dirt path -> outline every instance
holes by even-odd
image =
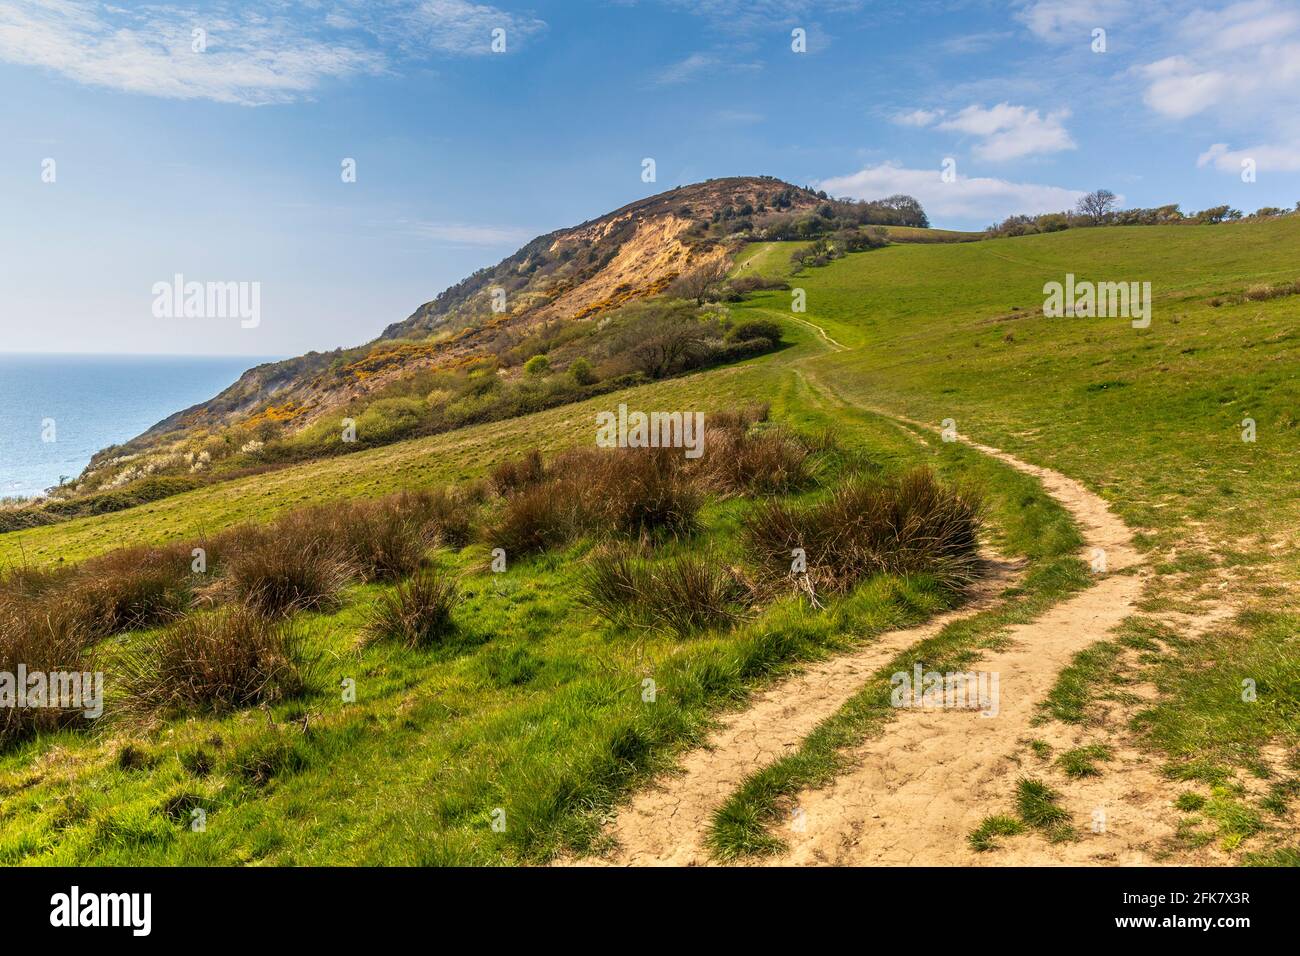
[[[987,718],[962,710],[901,710],[882,735],[867,742],[853,756],[854,768],[825,788],[799,795],[801,830],[781,833],[790,851],[767,862],[777,864],[879,864],[932,865],[1108,861],[1114,863],[1146,863],[1159,835],[1146,820],[1128,812],[1138,794],[1115,792],[1116,786],[1162,796],[1167,789],[1152,770],[1138,780],[1133,773],[1106,775],[1091,787],[1093,805],[1082,822],[1091,839],[1053,846],[1038,838],[1022,838],[1011,853],[976,854],[965,839],[987,814],[1009,812],[1020,768],[1012,758],[1036,732],[1030,721],[1058,675],[1076,653],[1102,638],[1132,612],[1144,582],[1140,574],[1122,573],[1141,564],[1127,528],[1097,496],[1072,479],[972,441],[977,449],[1039,479],[1050,494],[1071,512],[1083,532],[1088,560],[1104,551],[1107,571],[1094,586],[1054,606],[1036,621],[1010,629],[1010,648],[987,655],[972,668],[998,675],[1000,698],[997,716]],[[1141,754],[1121,752],[1116,757],[1141,775]],[[1105,832],[1090,833],[1091,809],[1104,811]]]
[[[1085,539],[1084,559],[1106,562],[1094,585],[1053,607],[1035,621],[1010,629],[1007,649],[989,653],[971,668],[999,675],[999,701],[995,717],[962,710],[902,710],[881,734],[855,751],[852,769],[824,788],[798,795],[799,831],[781,832],[789,852],[763,862],[778,864],[968,864],[981,861],[965,839],[986,815],[1009,811],[1019,770],[1012,757],[1034,733],[1036,708],[1075,653],[1098,641],[1132,612],[1145,582],[1129,530],[1102,499],[1074,480],[982,444],[967,442],[980,451],[1034,477],[1071,513]],[[972,614],[993,602],[1015,571],[1002,564],[970,606],[916,628],[889,633],[859,651],[821,662],[758,695],[747,710],[728,716],[706,746],[685,756],[678,773],[637,794],[609,828],[617,848],[601,862],[617,865],[690,865],[710,862],[703,844],[712,814],[752,771],[792,752],[818,723],[835,713],[873,672],[906,648],[934,634],[954,617]],[[1014,851],[983,856],[989,862],[1146,862],[1159,830],[1125,818],[1135,793],[1097,792],[1102,807],[1113,807],[1100,839],[1051,847],[1039,837],[1020,837]],[[1153,771],[1143,765],[1141,753],[1117,753],[1130,772],[1103,778],[1102,788],[1126,787],[1146,792],[1145,806],[1168,805]],[[811,321],[834,350],[846,349]]]
[[[750,773],[793,751],[818,723],[834,714],[876,670],[906,648],[933,635],[950,621],[977,613],[998,599],[999,594],[1018,577],[1019,564],[987,559],[987,572],[966,605],[955,611],[942,614],[917,627],[887,633],[857,651],[817,663],[756,695],[745,710],[726,716],[706,747],[688,753],[681,762],[679,772],[638,793],[620,812],[607,833],[618,843],[617,849],[604,859],[579,861],[615,865],[695,865],[709,862],[703,842],[713,812]]]

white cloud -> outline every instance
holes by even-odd
[[[518,247],[536,236],[533,231],[519,227],[424,221],[402,222],[411,232],[421,238],[454,245],[473,246],[503,246]]]
[[[920,127],[928,126],[944,115],[944,110],[927,110],[918,108],[911,111],[895,115],[892,119],[896,124],[907,126]]]
[[[1069,116],[1069,110],[1050,112],[1045,118],[1039,111],[1003,102],[991,108],[971,105],[937,125],[937,129],[960,132],[980,138],[973,150],[975,157],[991,161],[1003,161],[1031,155],[1074,149],[1076,145],[1061,121]]]
[[[1237,174],[1242,158],[1254,158],[1260,171],[1296,171],[1300,133],[1300,9],[1271,0],[1248,0],[1212,10],[1199,9],[1184,13],[1174,34],[1180,52],[1140,66],[1136,72],[1146,85],[1143,96],[1148,106],[1160,115],[1175,120],[1204,117],[1238,129],[1250,128],[1256,147],[1232,149],[1227,143],[1216,143],[1198,156],[1198,164]]]
[[[1013,214],[1036,214],[1071,209],[1084,192],[1055,186],[1013,182],[998,178],[958,176],[953,182],[943,182],[940,169],[911,169],[892,162],[864,168],[853,174],[818,181],[815,185],[834,196],[872,200],[898,193],[912,195],[920,201],[933,222],[961,220],[968,222],[989,223]]]
[[[492,30],[499,28],[505,30],[506,52],[514,50],[525,40],[543,31],[546,26],[544,22],[528,15],[512,14],[491,6],[460,0],[389,0],[383,3],[372,0],[351,0],[356,15],[365,16],[368,29],[377,35],[400,44],[411,53],[429,49],[448,54],[470,55],[491,53]]]
[[[205,12],[164,5],[143,5],[130,9],[90,0],[35,0],[23,3],[0,0],[0,61],[49,69],[82,84],[173,99],[201,99],[251,106],[290,102],[308,94],[329,80],[382,72],[389,67],[390,54],[414,55],[431,50],[452,54],[488,53],[492,26],[507,28],[507,48],[542,30],[544,23],[460,0],[399,0],[365,3],[350,0],[324,17],[288,18],[286,5],[272,0],[241,4],[236,11],[223,4]],[[196,28],[205,31],[206,50],[194,50]]]
[[[1098,27],[1109,29],[1129,11],[1131,4],[1128,0],[1035,0],[1026,4],[1018,11],[1017,16],[1030,31],[1041,38],[1057,42],[1073,41],[1083,43],[1089,42],[1091,29]]]
[[[1232,151],[1225,143],[1216,143],[1198,156],[1197,167],[1210,166],[1223,172],[1240,173],[1246,160],[1253,160],[1258,172],[1300,172],[1300,141],[1287,145],[1272,145],[1262,144]]]
[[[944,52],[953,55],[966,55],[984,52],[1001,42],[1009,38],[1012,34],[1001,31],[987,31],[976,33],[952,36],[942,41],[939,46]]]
[[[752,111],[724,109],[715,112],[714,117],[717,122],[733,125],[755,125],[763,122],[767,119],[764,114]]]
[[[679,61],[665,67],[656,73],[652,81],[654,85],[659,86],[675,85],[687,82],[718,64],[718,59],[710,54],[694,53]]]

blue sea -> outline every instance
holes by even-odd
[[[60,476],[77,477],[95,453],[108,445],[129,440],[175,412],[206,400],[234,382],[245,370],[269,359],[240,357],[41,355],[0,354],[0,497],[31,497],[60,482]]]

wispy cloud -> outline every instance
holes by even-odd
[[[1134,5],[1132,0],[1031,0],[1020,7],[1017,16],[1031,32],[1042,38],[1054,41],[1069,41],[1084,42],[1093,28],[1111,28],[1131,11]]]
[[[1071,209],[1084,192],[1048,185],[1015,182],[998,178],[957,176],[953,182],[943,182],[940,168],[926,169],[907,168],[891,162],[865,167],[856,173],[818,181],[814,185],[834,196],[864,199],[875,199],[898,193],[912,195],[920,201],[934,221],[992,222],[1013,214],[1034,214]]]
[[[495,247],[499,246],[516,247],[534,238],[538,233],[522,227],[493,225],[482,225],[448,222],[420,221],[403,221],[399,224],[417,237],[451,245]]]
[[[945,111],[941,109],[935,110],[918,109],[899,113],[892,117],[892,121],[898,125],[916,127],[922,127],[929,126],[943,116]]]
[[[658,71],[651,80],[652,84],[656,86],[667,86],[685,83],[693,79],[716,66],[721,61],[714,55],[703,53],[694,53],[677,62],[672,63]]]
[[[958,132],[977,137],[978,142],[971,152],[978,158],[991,161],[1002,161],[1072,149],[1077,146],[1061,122],[1070,115],[1068,110],[1049,112],[1045,117],[1037,110],[1004,102],[990,108],[972,105],[937,124],[936,129]]]
[[[165,98],[196,99],[251,106],[290,102],[311,93],[327,81],[383,72],[406,57],[423,52],[468,55],[490,52],[493,28],[506,29],[507,50],[545,29],[541,21],[460,0],[395,0],[367,3],[345,0],[324,16],[289,16],[293,8],[275,0],[230,5],[222,3],[206,11],[166,5],[143,5],[130,9],[93,0],[0,0],[0,61],[49,69],[79,83]]]

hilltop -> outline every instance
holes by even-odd
[[[723,281],[741,248],[750,240],[800,239],[819,242],[823,258],[886,243],[885,228],[896,228],[899,241],[952,241],[973,236],[930,230],[923,210],[911,197],[895,196],[873,202],[844,201],[766,175],[707,180],[636,200],[600,217],[537,237],[495,265],[475,272],[359,346],[309,354],[252,368],[214,398],[175,413],[125,444],[101,450],[76,481],[59,489],[44,507],[8,515],[6,529],[138,505],[232,476],[522,414],[651,379],[753,355],[778,344],[750,335],[737,342],[718,299],[742,294]],[[680,361],[650,364],[637,353],[666,335],[689,339]],[[748,278],[746,292],[763,285],[760,279]]]

